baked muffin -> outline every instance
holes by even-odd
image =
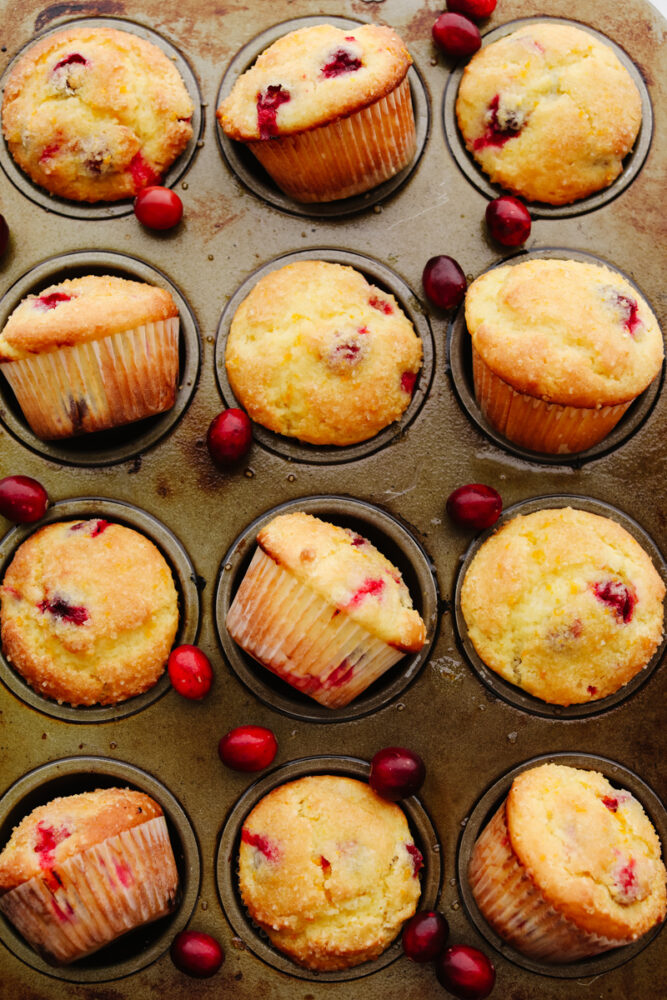
[[[364,782],[341,776],[316,774],[280,786],[261,799],[243,823],[239,856],[239,882],[242,899],[253,921],[267,933],[273,945],[305,968],[324,971],[349,968],[377,957],[393,942],[403,922],[414,914],[420,894],[419,871],[423,863],[401,808],[378,797]]]
[[[145,186],[160,183],[163,174],[185,148],[192,136],[193,103],[175,65],[157,46],[129,32],[99,26],[77,26],[50,34],[29,47],[13,68],[5,87],[2,109],[3,132],[13,158],[34,182],[62,198],[87,202],[110,201],[131,197]]]
[[[19,546],[5,574],[0,593],[2,649],[8,661],[39,694],[73,705],[115,704],[146,691],[156,683],[162,674],[178,628],[177,596],[169,566],[154,544],[133,529],[99,519],[59,522],[42,527]]]
[[[168,914],[177,904],[178,874],[161,806],[144,793],[128,789],[109,788],[58,798],[35,809],[19,823],[0,855],[0,910],[43,958],[54,966],[69,963],[93,952],[131,930]]]
[[[300,261],[275,270],[261,278],[235,312],[226,345],[225,364],[231,387],[250,417],[270,430],[317,445],[348,445],[370,438],[401,416],[409,404],[421,363],[422,347],[413,327],[392,296],[371,285],[355,269],[321,261]]]
[[[91,275],[58,283],[24,299],[12,313],[0,335],[0,369],[6,377],[33,432],[42,439],[61,438],[123,425],[170,409],[174,404],[179,374],[179,312],[169,291],[141,282],[116,277]]]
[[[461,589],[461,608],[472,644],[485,665],[512,684],[549,703],[567,705],[594,701],[615,693],[645,667],[662,641],[664,584],[649,557],[636,540],[613,519],[568,507],[542,510],[510,519],[483,543],[468,567]]]
[[[494,930],[508,943],[530,957],[552,963],[569,962],[633,942],[664,919],[666,902],[665,874],[659,838],[639,802],[627,791],[616,788],[600,773],[556,764],[544,764],[521,773],[513,782],[507,798],[478,838],[471,857],[468,876],[477,905]]]
[[[412,61],[400,37],[389,27],[367,24],[343,29],[323,24],[295,30],[274,42],[236,82],[216,113],[226,135],[247,145],[280,188],[299,202],[326,202],[366,192],[399,172],[411,162],[416,152],[415,127],[407,73]]]
[[[641,126],[641,100],[636,85],[611,48],[587,32],[567,23],[533,22],[483,48],[470,60],[463,73],[456,104],[457,120],[467,148],[492,181],[527,199],[555,205],[566,205],[609,186],[623,170],[623,159],[631,150]]]
[[[465,317],[472,341],[475,394],[484,416],[504,437],[525,448],[546,453],[567,454],[593,447],[610,432],[630,405],[660,372],[663,355],[663,338],[655,316],[634,287],[617,272],[598,264],[556,259],[533,259],[492,269],[472,282],[465,299]]]
[[[277,516],[261,529],[257,537],[258,547],[227,614],[226,625],[230,636],[250,655],[295,688],[330,708],[345,706],[407,653],[419,651],[425,642],[426,629],[398,570],[367,540],[350,530],[321,520],[302,511]]]

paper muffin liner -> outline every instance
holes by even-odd
[[[503,940],[525,955],[551,963],[567,963],[581,958],[593,956],[613,948],[630,943],[631,939],[612,939],[583,930],[556,910],[544,897],[513,851],[507,826],[505,800],[477,840],[471,856],[468,872],[469,882],[478,907],[486,920]]]
[[[52,965],[63,965],[90,954],[132,929],[160,918],[173,910],[176,904],[178,877],[164,817],[160,816],[104,840],[18,886],[0,898],[0,909],[34,949]]]
[[[41,439],[50,440],[122,425],[165,411],[174,405],[179,369],[179,318],[174,318],[146,324],[98,339],[0,365],[32,430]]]
[[[289,196],[300,202],[325,202],[350,197],[375,187],[396,174],[411,162],[416,152],[416,132],[409,84],[407,76],[393,91],[374,103],[349,116],[301,133],[246,143],[249,148],[281,189]]]
[[[476,399],[485,418],[508,440],[527,449],[552,454],[565,454],[583,451],[600,442],[614,427],[634,400],[618,404],[589,408],[549,403],[536,397],[518,392],[496,375],[486,364],[473,346],[473,373]]]
[[[229,611],[225,623],[233,640],[259,662],[292,686],[323,705],[333,708],[345,706],[399,660],[404,654],[375,636],[282,567],[258,547]]]

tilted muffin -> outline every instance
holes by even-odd
[[[641,126],[641,98],[634,82],[611,48],[589,33],[571,25],[548,22],[534,22],[482,48],[467,64],[459,89],[456,105],[458,123],[467,147],[491,181],[531,201],[540,201],[555,205],[568,204],[609,186],[623,170],[623,158],[630,152]]]
[[[225,363],[232,390],[252,419],[273,431],[319,445],[348,445],[370,438],[402,415],[409,403],[421,364],[422,344],[394,297],[369,284],[355,269],[321,261],[300,261],[275,270],[261,278],[238,308],[232,322],[226,346]]]
[[[56,195],[76,201],[113,201],[134,196],[144,186],[160,183],[161,177],[187,145],[192,135],[193,103],[173,62],[156,46],[133,33],[105,27],[82,26],[68,28],[47,36],[29,47],[13,68],[5,87],[2,114],[4,136],[14,159],[33,181]]]
[[[467,875],[477,904],[485,918],[505,941],[530,957],[553,963],[569,962],[633,942],[665,918],[666,875],[658,836],[639,802],[627,791],[616,788],[598,772],[549,763],[524,771],[514,779],[508,796],[475,843]]]
[[[114,704],[152,688],[162,674],[178,628],[177,596],[169,566],[154,544],[135,530],[99,519],[52,523],[37,531],[19,546],[6,572],[0,592],[2,650],[10,663],[38,693],[73,705]]]
[[[301,511],[275,517],[257,534],[258,547],[227,614],[226,625],[231,638],[258,661],[294,687],[327,707],[345,706],[407,653],[418,651],[425,644],[426,628],[397,569],[369,542],[351,530],[321,520]]]
[[[663,338],[655,316],[634,287],[621,274],[601,265],[573,260],[533,259],[495,268],[478,277],[468,289],[465,304],[466,323],[472,339],[475,394],[484,416],[503,436],[526,449],[562,455],[587,449],[604,439],[632,403],[660,372],[663,355]]]
[[[541,510],[512,518],[482,544],[467,569],[461,590],[461,607],[470,639],[482,661],[504,679],[546,702],[563,705],[593,701],[615,693],[647,665],[662,640],[664,584],[647,553],[623,527],[610,518],[571,508]]]
[[[231,138],[245,143],[284,192],[300,202],[327,202],[364,192],[395,175],[410,163],[416,152],[415,127],[407,73],[412,61],[400,37],[389,27],[369,24],[343,29],[324,24],[295,30],[274,42],[236,82],[216,113],[223,130]]]
[[[0,333],[0,370],[6,377],[33,432],[42,439],[56,439],[118,426],[166,411],[174,404],[179,375],[179,312],[169,291],[141,282],[116,277],[93,275],[60,282],[22,300]]]
[[[133,929],[170,913],[177,903],[178,875],[162,809],[151,797],[132,789],[108,788],[57,798],[33,810],[15,829],[0,855],[0,909],[34,949],[53,965],[65,964],[86,956]]]
[[[239,882],[242,899],[253,920],[267,933],[272,943],[300,965],[319,971],[349,968],[377,957],[393,942],[403,922],[414,914],[420,894],[419,871],[423,863],[401,808],[378,797],[363,781],[332,775],[315,775],[281,785],[260,800],[243,823],[239,859]]]

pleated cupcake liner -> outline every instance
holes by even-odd
[[[170,913],[177,903],[178,875],[164,817],[160,816],[108,838],[25,882],[0,897],[0,909],[33,948],[52,965],[63,965],[91,954],[127,932]]]
[[[588,408],[551,403],[517,391],[501,379],[488,367],[473,346],[473,374],[476,399],[484,416],[491,425],[510,441],[524,448],[550,454],[567,454],[583,451],[599,443],[615,426],[631,404],[632,400],[619,404]]]
[[[179,318],[149,323],[95,340],[35,355],[29,358],[0,365],[33,432],[41,439],[50,440],[122,425],[169,410],[174,404],[179,371]]]
[[[547,901],[513,851],[506,821],[506,802],[503,803],[476,842],[471,857],[468,873],[469,882],[478,907],[486,920],[503,940],[527,956],[550,963],[567,963],[599,954],[610,949],[630,943],[631,939],[612,939],[586,931],[564,916]]]
[[[404,654],[375,636],[274,561],[258,547],[227,615],[226,625],[232,639],[256,660],[295,688],[321,704],[333,708],[345,706],[397,662]]]
[[[326,202],[349,197],[366,191],[386,181],[409,164],[416,153],[416,133],[409,82],[407,76],[396,88],[383,98],[345,118],[294,135],[280,136],[267,140],[247,142],[248,147],[284,193],[300,202]]]

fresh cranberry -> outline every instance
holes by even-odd
[[[502,510],[502,499],[496,490],[484,484],[468,484],[458,488],[451,493],[446,502],[446,510],[450,517],[460,526],[477,530],[488,528],[496,522]]]
[[[0,514],[9,520],[16,523],[31,523],[40,519],[45,513],[48,503],[48,496],[46,491],[40,483],[31,477],[17,475],[3,478],[0,482]]]
[[[464,1000],[482,1000],[490,994],[495,982],[495,968],[485,954],[473,947],[462,945],[449,947],[436,958],[436,975],[441,985],[455,996]]]
[[[361,60],[353,56],[347,51],[341,48],[334,53],[330,61],[322,67],[322,73],[325,78],[332,78],[341,75],[359,70],[362,65]]]
[[[402,943],[404,952],[408,958],[416,962],[421,963],[433,960],[443,949],[448,936],[449,930],[448,924],[443,915],[435,911],[419,911],[404,926],[402,934]]]
[[[134,211],[137,218],[144,226],[156,230],[165,230],[173,228],[180,222],[183,214],[183,204],[178,194],[169,188],[161,186],[150,186],[142,189],[134,200]]]
[[[423,783],[425,776],[424,762],[418,754],[408,749],[399,747],[388,747],[377,752],[372,759],[369,780],[370,787],[381,797],[390,801],[396,801],[416,793]]]
[[[458,306],[464,297],[467,285],[465,276],[459,264],[452,258],[446,255],[438,255],[428,260],[423,272],[422,281],[424,290],[431,303],[443,309],[452,309]]]
[[[518,199],[512,196],[501,196],[489,202],[486,209],[486,221],[491,237],[502,245],[511,247],[520,245],[528,239],[531,231],[531,217],[525,205]]]
[[[0,215],[0,257],[2,257],[6,252],[9,240],[9,229],[4,216]]]
[[[272,731],[265,727],[254,725],[244,725],[231,730],[220,739],[218,748],[220,757],[225,765],[236,770],[246,772],[253,772],[261,770],[269,766],[274,760],[277,750],[277,741]]]
[[[132,177],[135,191],[137,192],[146,186],[155,185],[159,182],[160,177],[145,159],[140,151],[134,155],[127,168]]]
[[[463,58],[473,54],[481,47],[481,36],[478,28],[472,21],[458,13],[443,13],[435,21],[432,28],[432,36],[435,43],[446,55],[456,58]]]
[[[497,0],[447,0],[447,10],[458,13],[477,20],[483,19],[487,17],[492,13],[496,6]]]
[[[218,465],[223,467],[231,464],[243,457],[250,448],[252,441],[252,432],[250,420],[245,412],[237,408],[230,408],[217,415],[210,424],[207,434],[207,446],[212,460]]]
[[[186,644],[173,649],[168,660],[168,672],[172,685],[177,692],[187,699],[197,700],[204,698],[210,690],[213,678],[213,671],[209,659],[198,647]]]
[[[174,938],[170,950],[170,956],[175,966],[182,972],[194,978],[208,978],[214,975],[220,968],[224,960],[224,953],[218,941],[210,935],[197,931],[183,931]]]

